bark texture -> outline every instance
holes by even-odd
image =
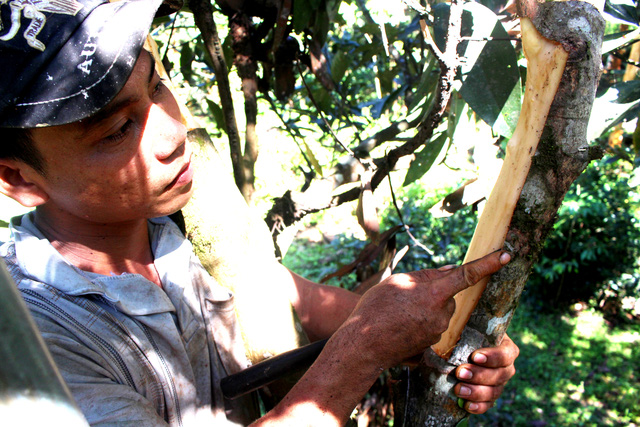
[[[419,367],[411,371],[396,390],[396,426],[454,426],[469,414],[459,408],[452,389],[456,382],[451,373],[457,366],[468,361],[469,355],[478,348],[499,345],[514,314],[520,296],[532,267],[543,247],[544,241],[554,222],[565,193],[594,156],[594,150],[587,145],[586,134],[588,121],[601,69],[601,50],[604,22],[599,12],[589,3],[570,1],[542,4],[533,22],[540,33],[547,38],[560,42],[570,56],[559,88],[552,106],[534,159],[511,222],[505,245],[513,254],[513,260],[491,279],[455,350],[449,360],[443,360],[430,350],[426,352]]]
[[[290,279],[275,259],[273,245],[270,234],[263,221],[252,213],[235,186],[225,166],[204,129],[195,129],[188,133],[188,143],[192,145],[194,165],[197,173],[194,179],[194,193],[190,201],[182,210],[185,219],[187,236],[193,245],[194,251],[206,269],[218,283],[233,291],[236,311],[245,345],[247,357],[253,364],[277,354],[296,348],[309,342],[288,298],[288,293],[283,284]]]

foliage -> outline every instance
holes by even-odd
[[[283,145],[294,139],[308,160],[275,159],[296,173],[330,174],[345,155],[330,131],[348,147],[357,151],[367,138],[402,121],[412,124],[407,130],[380,139],[375,148],[357,154],[380,158],[415,134],[414,126],[433,107],[440,66],[426,47],[414,10],[392,15],[374,9],[373,1],[312,1],[293,12],[290,37],[297,42],[297,53],[280,62],[272,57],[258,59],[258,77],[261,136],[263,143]],[[466,59],[453,84],[459,96],[454,97],[440,126],[410,164],[403,189],[398,191],[400,211],[412,234],[429,248],[429,252],[415,247],[406,255],[397,270],[412,270],[460,262],[475,226],[476,214],[469,206],[447,219],[434,219],[427,210],[460,182],[434,192],[425,190],[423,177],[448,159],[450,151],[472,140],[478,146],[511,136],[526,76],[519,44],[513,40],[501,40],[518,33],[510,15],[503,10],[508,1],[496,0],[467,4],[463,28],[468,39],[460,48]],[[639,414],[632,397],[637,394],[637,374],[630,368],[638,357],[637,346],[623,346],[638,342],[638,332],[608,331],[600,324],[583,329],[584,317],[572,318],[526,310],[526,305],[517,312],[511,331],[522,350],[518,368],[521,373],[483,423],[521,424],[624,424],[638,421]],[[637,289],[636,248],[636,203],[619,164],[603,162],[590,170],[570,194],[538,270],[544,279],[538,279],[541,294],[556,299],[549,289],[558,290],[554,281],[563,280],[562,290],[585,290],[583,298],[613,292],[621,298]],[[623,126],[636,119],[640,110],[640,91],[636,82],[622,82],[631,42],[639,39],[637,7],[618,0],[607,0],[608,24],[604,61],[606,65],[590,129],[590,140],[619,132],[633,141],[634,130]],[[193,112],[206,118],[211,132],[221,134],[224,128],[218,97],[213,90],[218,81],[188,11],[162,23],[158,33],[168,65],[173,64],[171,75]],[[366,242],[345,234],[327,244],[295,241],[283,262],[301,274],[315,280],[351,261]],[[309,56],[317,37],[322,40],[322,52],[333,89],[311,70]],[[446,27],[446,4],[434,6],[433,36],[441,47],[444,37],[441,28]],[[393,207],[383,208],[382,230],[399,222]],[[485,121],[490,131],[461,139],[459,132],[480,126]],[[259,42],[261,51],[269,51],[276,31],[272,28]],[[296,89],[283,98],[277,84],[284,78]],[[263,137],[274,126],[283,132],[276,142]],[[224,38],[227,17],[216,11],[216,21]],[[228,64],[232,64],[232,42],[227,35],[224,46]],[[414,244],[407,234],[399,234],[398,247]],[[257,185],[274,186],[268,175]],[[254,17],[255,30],[268,20]],[[348,279],[337,284],[350,288],[356,281]],[[232,80],[240,100],[240,82]],[[288,71],[278,76],[276,65]],[[460,120],[464,110],[469,120]],[[491,36],[491,41],[476,41]]]
[[[340,235],[332,239],[328,244],[323,242],[320,243],[298,239],[294,241],[283,260],[283,264],[291,270],[303,275],[310,280],[319,281],[325,276],[335,271],[348,260],[355,259],[357,255],[367,243],[351,235]],[[348,289],[354,288],[357,284],[356,278],[352,275],[339,278],[333,278],[328,281],[327,284],[338,286]]]
[[[592,300],[597,297],[614,296],[621,300],[627,296],[637,296],[640,289],[640,275],[638,271],[638,259],[640,255],[640,200],[636,188],[629,184],[631,168],[628,163],[614,158],[607,158],[592,165],[580,176],[566,196],[553,229],[528,285],[534,287],[539,298],[554,305],[566,306],[571,302]]]
[[[637,323],[612,329],[599,312],[579,306],[579,311],[550,311],[546,305],[535,297],[535,291],[529,288],[510,326],[509,334],[522,351],[516,362],[517,374],[507,385],[495,408],[483,415],[470,417],[470,426],[528,425],[535,426],[557,425],[610,426],[626,426],[640,423],[640,411],[637,406],[637,396],[640,391],[640,378],[637,371],[637,362],[640,358],[640,324]],[[338,254],[332,245],[328,251],[326,245],[299,241],[285,259],[302,274],[316,278],[323,275],[329,267],[335,268],[346,253]],[[434,201],[423,199],[420,186],[414,184],[407,192],[402,210],[412,218],[419,218]],[[467,221],[473,226],[473,212],[468,208],[447,219],[431,219],[431,224],[440,230],[424,232],[434,236],[446,234],[448,227],[464,226]],[[416,247],[405,258],[407,262],[404,267],[410,269],[419,264],[430,266],[434,259],[422,255]],[[340,246],[360,247],[355,236],[342,236],[335,240]],[[465,238],[461,237],[456,246],[449,248],[456,252],[464,252]],[[409,201],[421,201],[422,208],[411,211]],[[455,257],[441,259],[443,263],[456,261]],[[372,391],[376,393],[385,387],[379,387]],[[389,211],[389,218],[396,214]]]
[[[422,185],[416,183],[405,188],[398,196],[401,214],[405,223],[409,225],[411,234],[429,250],[429,252],[416,246],[406,254],[397,267],[399,271],[411,271],[427,268],[435,268],[448,264],[458,264],[464,256],[476,225],[477,215],[471,207],[466,208],[447,218],[434,218],[429,211],[447,192],[446,190],[434,193],[428,193]],[[382,214],[382,225],[385,229],[399,222],[398,215],[394,208],[390,206]],[[397,237],[398,247],[416,245],[405,232]]]
[[[602,307],[607,303],[607,314],[615,315],[634,314],[636,299],[640,293],[640,275],[638,263],[640,256],[640,198],[634,185],[629,183],[633,167],[628,162],[612,156],[590,165],[585,172],[573,185],[566,196],[539,260],[535,265],[527,285],[529,297],[543,302],[545,306],[568,308],[569,304],[577,302],[590,302],[593,307]],[[429,210],[449,191],[445,189],[435,192],[428,191],[421,181],[400,189],[397,195],[399,210],[413,237],[427,247],[427,251],[416,245],[406,232],[396,235],[398,249],[407,245],[411,247],[398,265],[396,271],[410,271],[459,263],[464,256],[476,225],[477,215],[473,207],[467,207],[446,218],[435,218]],[[355,258],[355,253],[367,243],[353,237],[339,236],[327,246],[299,241],[284,259],[288,267],[308,272],[315,280]],[[391,204],[381,214],[381,229],[389,229],[400,222],[396,209]],[[355,278],[343,279],[351,286]],[[624,300],[632,302],[622,308]]]

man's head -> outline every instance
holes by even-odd
[[[44,172],[44,160],[32,146],[29,128],[70,123],[87,117],[104,107],[120,90],[129,76],[147,33],[152,19],[160,7],[160,13],[165,14],[180,7],[180,3],[157,0],[130,0],[114,3],[104,0],[64,0],[48,1],[0,0],[0,7],[0,110],[0,129],[3,135],[0,157],[22,160],[40,172]]]
[[[57,0],[53,6],[44,1],[29,3],[24,0],[9,0],[0,10],[4,27],[13,26],[5,33],[0,33],[0,61],[12,60],[18,70],[10,70],[16,81],[12,86],[6,76],[0,77],[0,127],[5,128],[13,146],[0,148],[0,191],[28,206],[46,205],[70,214],[104,222],[112,218],[126,219],[140,213],[151,216],[169,213],[190,193],[190,185],[183,186],[185,179],[190,177],[189,154],[184,145],[185,132],[176,103],[155,72],[153,57],[141,49],[150,24],[162,0],[133,0],[111,3],[95,0]]]
[[[107,0],[9,0],[0,6],[1,25],[0,44],[0,127],[29,128],[59,125],[74,122],[90,116],[106,105],[123,87],[132,70],[152,21],[163,0],[124,0],[111,3]]]

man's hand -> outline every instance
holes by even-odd
[[[484,413],[492,407],[496,399],[502,394],[505,384],[512,378],[515,373],[514,361],[518,357],[519,349],[509,337],[505,335],[501,345],[494,348],[485,348],[475,351],[470,358],[473,363],[460,365],[456,370],[456,376],[461,382],[454,387],[454,391],[457,396],[465,400],[464,409],[471,413],[478,414]]]
[[[435,270],[426,270],[394,275],[372,288],[362,296],[352,314],[342,327],[355,328],[360,333],[357,342],[362,344],[361,352],[370,354],[383,368],[393,366],[414,355],[420,353],[439,340],[441,335],[447,328],[455,307],[454,296],[462,290],[477,283],[480,279],[497,271],[510,260],[510,254],[497,252],[459,267],[450,266]]]

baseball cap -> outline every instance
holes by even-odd
[[[91,116],[110,102],[122,88],[130,76],[154,17],[160,8],[164,14],[180,7],[174,0],[162,7],[163,0],[125,0],[113,2],[106,0],[0,0],[0,127],[29,128],[67,124]]]

